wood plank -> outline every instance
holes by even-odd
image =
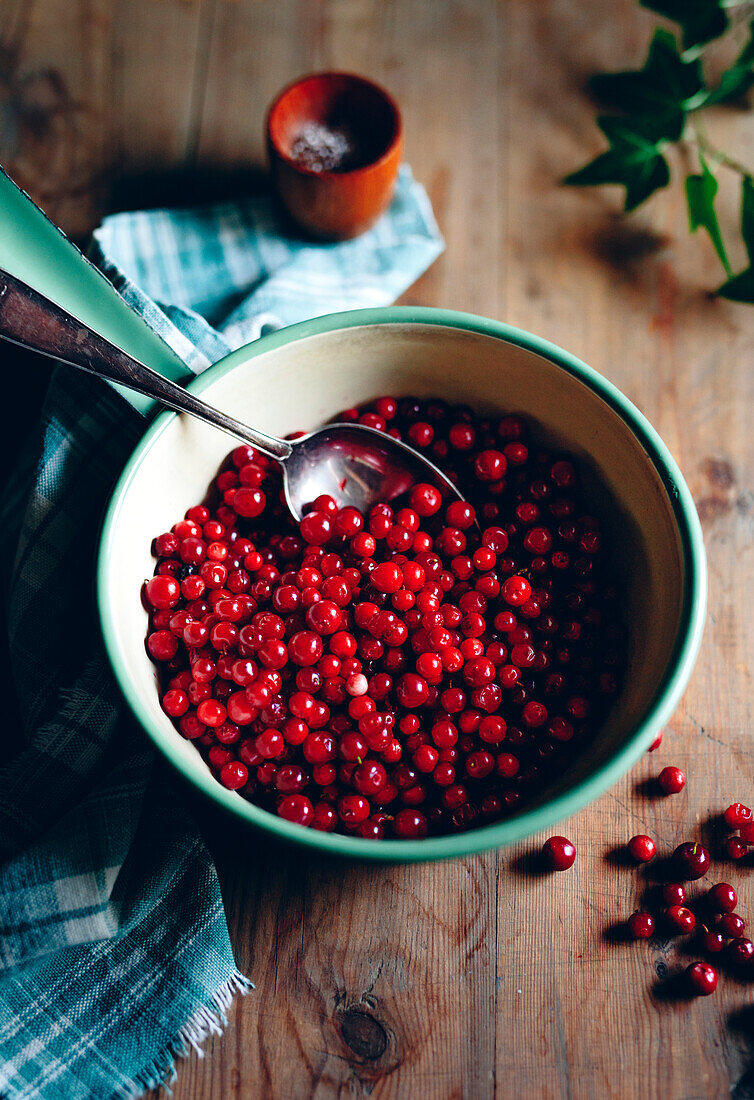
[[[197,162],[202,168],[220,164],[226,167],[265,166],[264,121],[266,108],[276,93],[293,77],[308,70],[328,66],[328,60],[323,50],[323,25],[327,4],[301,4],[298,0],[279,0],[275,3],[217,3],[208,58],[208,76],[197,140]]]
[[[215,0],[131,0],[128,4],[113,4],[109,15],[112,58],[112,78],[108,113],[112,127],[110,179],[117,179],[125,174],[146,177],[145,183],[150,184],[149,176],[192,166],[196,127],[201,109],[206,78],[206,57]]]
[[[101,198],[102,173],[107,124],[101,111],[95,105],[103,103],[102,64],[107,55],[107,0],[78,0],[74,3],[49,3],[30,0],[25,3],[10,3],[10,15],[0,26],[5,101],[0,132],[0,158],[17,181],[26,188],[53,218],[77,236],[90,228]]]
[[[176,193],[176,177],[193,157],[194,119],[202,98],[205,73],[201,52],[215,0],[131,0],[127,6],[108,0],[7,0],[8,11],[0,26],[5,103],[0,130],[0,161],[67,234],[82,240],[109,207],[146,206]],[[169,174],[170,193],[162,174]]]
[[[584,85],[588,73],[641,60],[654,18],[631,0],[500,0],[401,0],[137,0],[125,7],[108,0],[6,0],[1,38],[14,96],[53,95],[38,132],[22,128],[14,161],[69,230],[88,228],[111,187],[117,202],[175,196],[173,171],[216,189],[263,162],[262,126],[266,104],[283,83],[315,67],[342,67],[370,74],[395,92],[405,112],[408,160],[428,188],[448,244],[447,252],[404,298],[408,302],[456,307],[503,318],[562,344],[611,378],[648,415],[678,458],[700,507],[710,565],[710,614],[699,664],[661,746],[608,794],[562,826],[580,851],[569,873],[541,879],[526,862],[541,837],[506,851],[444,864],[404,868],[364,868],[278,848],[257,834],[229,834],[227,822],[199,806],[218,864],[238,963],[258,988],[234,1005],[226,1034],[180,1067],[175,1100],[242,1097],[524,1098],[688,1100],[753,1093],[754,1036],[740,1020],[752,989],[726,976],[714,997],[690,1002],[668,998],[666,977],[691,960],[692,947],[661,939],[645,944],[616,943],[615,927],[641,900],[644,876],[612,862],[610,853],[636,831],[649,831],[665,849],[700,835],[718,852],[722,834],[715,816],[732,798],[753,798],[749,654],[754,637],[746,602],[754,576],[751,407],[754,324],[752,310],[708,297],[721,274],[707,238],[688,235],[682,194],[677,182],[628,219],[621,216],[617,190],[565,190],[557,180],[601,148]],[[719,143],[754,164],[754,128],[743,110],[719,110],[709,124]],[[690,784],[680,796],[657,799],[645,783],[669,762],[685,768]],[[738,215],[734,177],[721,172],[722,231],[735,232]],[[750,882],[741,871],[719,863],[718,876],[736,881],[744,914],[754,906]]]
[[[646,1096],[720,1096],[743,1074],[748,1054],[743,1037],[728,1028],[728,1017],[745,1002],[745,987],[728,982],[705,1004],[665,1002],[657,972],[676,970],[694,957],[662,941],[653,946],[616,944],[602,934],[640,903],[642,876],[606,863],[607,854],[636,831],[647,831],[670,850],[682,840],[701,835],[719,848],[720,838],[707,821],[741,790],[752,793],[752,756],[745,746],[745,661],[736,651],[748,632],[741,619],[717,647],[709,638],[722,605],[736,607],[751,583],[750,518],[735,509],[738,487],[712,488],[709,473],[728,483],[730,455],[751,456],[741,411],[752,406],[752,324],[747,309],[709,300],[706,291],[722,279],[707,241],[689,238],[679,186],[656,197],[631,220],[617,216],[617,196],[606,191],[569,192],[552,186],[560,174],[582,163],[600,147],[587,102],[579,90],[585,74],[640,60],[651,20],[628,5],[612,5],[609,28],[595,6],[563,3],[556,7],[520,4],[509,6],[512,66],[506,85],[510,148],[524,149],[535,112],[539,131],[531,154],[509,159],[509,200],[517,222],[506,224],[502,245],[514,259],[505,276],[508,319],[565,345],[616,382],[652,420],[684,468],[706,521],[712,588],[711,623],[696,673],[659,752],[647,758],[609,794],[564,827],[584,851],[567,882],[534,880],[516,885],[520,908],[533,915],[556,907],[556,914],[524,928],[516,944],[517,955],[540,960],[542,934],[552,950],[549,966],[527,969],[523,981],[531,1001],[522,1028],[512,1027],[509,1047],[498,1045],[498,1078],[514,1072],[522,1095],[624,1096],[630,1081]],[[679,763],[689,774],[688,793],[670,800],[647,796],[642,783],[667,763]],[[554,1020],[535,1043],[524,1043],[526,1023],[545,1005],[554,1005]],[[727,114],[720,141],[735,149],[745,144],[746,116]],[[722,200],[726,230],[736,223],[735,195],[726,178]],[[714,511],[719,542],[708,525]],[[704,505],[710,491],[722,505]],[[538,63],[528,60],[534,42]],[[512,885],[501,876],[501,892]]]

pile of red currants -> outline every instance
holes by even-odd
[[[586,749],[618,691],[626,654],[618,591],[606,559],[600,522],[585,506],[574,461],[531,442],[524,419],[510,415],[494,421],[439,400],[383,397],[362,409],[348,409],[337,418],[366,424],[409,442],[444,470],[468,501],[447,502],[431,484],[417,484],[403,500],[377,505],[366,516],[323,495],[297,525],[284,507],[278,468],[247,445],[234,450],[213,482],[207,499],[155,540],[156,571],[142,592],[150,616],[146,650],[162,671],[162,706],[184,737],[194,741],[220,783],[292,823],[369,838],[416,838],[471,829],[519,811]]]

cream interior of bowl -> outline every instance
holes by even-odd
[[[561,793],[604,763],[631,733],[657,695],[675,645],[681,615],[684,580],[682,550],[668,494],[650,458],[621,417],[585,384],[541,355],[497,338],[438,325],[397,323],[336,330],[298,340],[250,358],[212,380],[202,393],[209,402],[254,426],[279,435],[316,426],[342,409],[385,393],[423,396],[436,395],[493,413],[521,412],[549,444],[578,455],[595,500],[592,511],[604,516],[626,592],[626,619],[630,634],[628,675],[622,693],[590,750],[556,784]],[[105,599],[111,601],[114,641],[126,673],[153,723],[163,730],[176,760],[207,790],[208,769],[193,746],[180,737],[159,706],[155,671],[143,648],[147,620],[138,595],[143,581],[153,573],[150,541],[183,516],[186,509],[203,498],[216,469],[233,444],[229,437],[187,416],[176,417],[156,439],[136,470],[122,499],[106,567]],[[215,785],[224,800],[241,798]]]

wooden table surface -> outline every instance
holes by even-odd
[[[726,978],[711,998],[688,1001],[667,997],[664,978],[689,962],[675,942],[620,943],[613,932],[640,899],[641,876],[613,862],[610,852],[637,831],[647,831],[665,849],[699,835],[719,851],[718,813],[732,800],[752,801],[751,670],[754,500],[752,411],[754,310],[708,297],[721,276],[707,239],[688,237],[681,187],[674,185],[629,219],[621,216],[617,189],[579,192],[561,188],[557,179],[598,150],[599,140],[583,85],[589,72],[640,60],[653,18],[629,0],[212,0],[0,0],[0,157],[70,234],[84,235],[106,209],[233,193],[261,163],[263,109],[280,85],[307,70],[332,66],[358,70],[386,83],[405,109],[407,158],[430,194],[448,245],[446,253],[404,297],[404,302],[453,307],[504,319],[560,343],[608,376],[650,417],[679,461],[700,509],[709,559],[711,592],[707,627],[696,671],[659,751],[564,827],[580,852],[574,869],[554,878],[530,874],[526,858],[543,837],[508,850],[437,865],[386,868],[350,865],[277,849],[263,835],[231,833],[205,809],[208,836],[217,856],[237,960],[258,988],[233,1006],[226,1035],[180,1066],[175,1099],[348,1097],[453,1098],[706,1098],[754,1096],[752,986]],[[753,119],[742,110],[719,110],[710,124],[719,140],[754,165]],[[680,765],[690,778],[682,795],[664,799],[647,794],[645,780],[667,764]],[[754,914],[751,872],[720,865],[719,877],[735,881],[743,910]],[[722,179],[722,223],[732,233],[738,217],[733,179]]]

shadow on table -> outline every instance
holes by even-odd
[[[173,209],[184,209],[269,196],[275,234],[284,238],[310,240],[303,230],[294,223],[272,190],[270,175],[263,167],[254,165],[232,167],[202,166],[191,168],[177,168],[137,173],[125,173],[110,182],[106,213],[166,208]]]
[[[748,1048],[748,1064],[739,1080],[732,1086],[730,1095],[735,1100],[745,1100],[754,1096],[754,1005],[750,1005],[745,1008],[731,1015],[728,1022],[732,1031],[741,1034]]]
[[[259,942],[265,942],[265,928],[271,919],[275,923],[275,943],[293,944],[299,941],[302,927],[322,899],[348,910],[358,906],[359,899],[381,893],[384,882],[396,880],[396,865],[365,862],[342,858],[281,841],[271,834],[243,823],[222,808],[209,803],[194,791],[189,791],[188,802],[216,864],[236,960],[242,971],[261,977],[259,966],[254,964],[254,951]],[[320,918],[313,918],[315,927]]]
[[[125,173],[110,182],[108,212],[166,207],[177,208],[234,200],[264,193],[270,189],[269,173],[260,166],[246,165],[234,167],[200,166],[192,168],[178,167],[163,170]]]
[[[254,826],[242,823],[225,809],[210,802],[194,789],[182,782],[189,807],[215,860],[221,880],[242,873],[251,884],[255,878],[259,883],[267,884],[276,877],[285,877],[288,889],[296,890],[292,883],[300,882],[302,893],[306,890],[309,878],[349,878],[352,882],[362,878],[367,882],[372,882],[388,874],[395,864],[383,864],[332,855],[285,841]]]

